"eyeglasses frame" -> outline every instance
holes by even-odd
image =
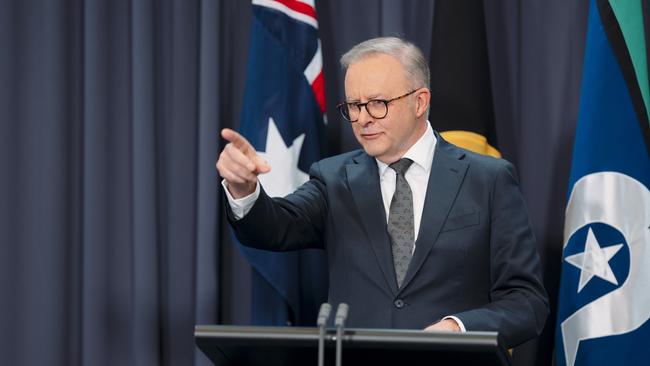
[[[374,118],[379,119],[385,118],[388,114],[388,104],[394,101],[401,99],[410,95],[423,88],[421,87],[413,90],[402,95],[395,97],[391,99],[371,99],[363,103],[356,103],[342,102],[337,105],[337,109],[338,109],[343,118],[351,123],[354,123],[358,121],[358,118],[354,120],[354,121],[346,117],[342,109],[344,107],[346,107],[351,104],[357,107],[360,115],[361,111],[361,107],[364,107],[369,115]],[[382,102],[385,106],[386,112],[383,116],[379,117],[373,115],[368,108],[367,105],[373,102]]]

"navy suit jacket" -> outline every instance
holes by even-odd
[[[509,162],[468,152],[448,143],[436,133],[437,140],[416,247],[402,287],[398,289],[394,269],[384,207],[382,201],[377,163],[374,158],[359,150],[325,159],[314,164],[310,170],[310,180],[285,198],[270,198],[263,190],[248,214],[240,220],[235,220],[228,204],[226,210],[237,237],[244,245],[267,250],[282,251],[306,248],[324,248],[327,252],[329,271],[329,303],[346,302],[350,307],[348,322],[349,327],[423,329],[445,316],[454,315],[462,321],[467,330],[498,331],[507,346],[512,347],[538,335],[542,331],[548,312],[547,296],[542,283],[540,261],[524,201],[518,186],[515,170]]]

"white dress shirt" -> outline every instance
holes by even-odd
[[[414,238],[417,239],[420,226],[433,158],[437,140],[428,120],[425,132],[411,148],[401,157],[410,159],[414,162],[405,173],[405,177],[412,191],[414,220]],[[396,172],[386,164],[375,158],[378,167],[382,197],[387,221],[389,214],[390,204],[396,188]],[[222,183],[235,218],[240,219],[248,213],[254,204],[260,193],[260,185],[258,181],[254,192],[242,198],[236,199],[231,195],[227,188],[227,183],[224,178]],[[466,331],[462,321],[454,316],[447,316],[442,320],[451,318],[456,321],[462,332]]]

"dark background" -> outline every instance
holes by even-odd
[[[205,364],[205,357],[195,349],[192,334],[195,323],[245,324],[250,321],[250,268],[230,242],[220,208],[219,181],[213,165],[223,144],[217,133],[223,127],[238,127],[245,79],[251,4],[245,0],[103,0],[0,0],[0,363],[4,365],[170,365]],[[485,22],[495,136],[503,156],[516,164],[533,221],[552,307],[556,308],[564,209],[578,101],[587,9],[587,0],[555,0],[535,1],[485,0]],[[316,1],[323,51],[328,113],[327,137],[333,154],[358,148],[349,126],[334,112],[336,102],[342,100],[343,84],[337,58],[354,44],[379,35],[397,35],[411,40],[431,56],[435,2],[422,0]],[[516,365],[551,364],[554,309],[539,343],[533,341],[515,350]],[[463,1],[469,6],[481,5],[479,1]]]

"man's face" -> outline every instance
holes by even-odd
[[[367,153],[385,163],[389,164],[400,159],[409,148],[416,142],[426,129],[425,121],[423,115],[426,106],[423,107],[419,104],[429,102],[417,98],[418,93],[388,103],[388,114],[383,119],[373,118],[362,106],[358,121],[351,124],[356,138]],[[401,64],[396,58],[388,55],[380,54],[369,56],[349,65],[345,78],[345,87],[347,102],[353,102],[364,103],[372,99],[391,99],[410,92],[413,88],[407,77]]]

